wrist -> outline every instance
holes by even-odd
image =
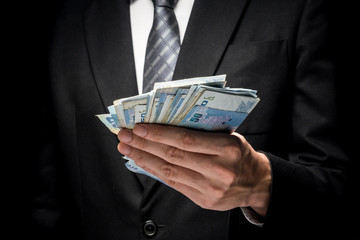
[[[270,162],[268,158],[264,154],[259,152],[255,152],[253,161],[257,163],[254,172],[255,177],[256,181],[251,190],[251,194],[249,200],[249,206],[260,215],[264,217],[266,215],[270,199],[270,195],[272,178]]]

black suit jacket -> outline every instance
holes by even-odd
[[[340,147],[337,137],[334,67],[329,49],[327,8],[323,1],[315,0],[197,0],[194,5],[173,78],[178,79],[227,73],[228,86],[256,89],[261,100],[259,104],[237,131],[246,137],[254,148],[265,153],[271,162],[273,180],[270,204],[263,229],[254,226],[246,220],[239,209],[223,212],[211,211],[200,208],[178,192],[152,179],[134,174],[126,169],[124,161],[116,148],[118,141],[94,115],[108,111],[106,107],[115,99],[136,95],[137,91],[130,25],[129,4],[127,0],[80,0],[66,2],[57,22],[50,51],[51,93],[51,105],[46,113],[46,117],[55,116],[48,121],[48,129],[42,128],[43,142],[39,162],[38,178],[43,188],[34,199],[33,217],[42,236],[49,239],[68,239],[76,236],[85,239],[145,239],[143,227],[146,220],[153,220],[157,226],[156,239],[255,239],[262,236],[292,239],[302,236],[316,236],[336,232],[338,207],[344,188],[347,159]]]

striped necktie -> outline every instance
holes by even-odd
[[[154,19],[152,28],[150,32],[147,45],[144,69],[143,93],[149,92],[153,87],[155,82],[171,81],[172,79],[180,49],[180,40],[178,24],[174,12],[174,7],[177,1],[178,0],[153,0],[154,6]]]

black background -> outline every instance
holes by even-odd
[[[6,223],[5,228],[10,234],[8,239],[19,239],[31,236],[33,226],[31,220],[31,199],[35,183],[33,180],[36,167],[34,157],[37,153],[38,146],[36,142],[43,118],[42,106],[48,103],[43,99],[47,99],[49,92],[47,64],[48,47],[50,43],[54,22],[64,0],[53,0],[51,1],[15,2],[10,6],[4,6],[3,10],[6,15],[2,15],[5,32],[2,36],[4,52],[2,56],[4,62],[3,67],[5,71],[2,78],[2,108],[3,136],[2,152],[3,192],[2,197],[5,203],[3,206],[7,214],[2,216]],[[339,75],[337,96],[340,100],[338,106],[342,136],[341,141],[352,160],[353,184],[348,184],[351,194],[346,198],[343,208],[348,214],[344,222],[349,222],[345,228],[339,230],[352,239],[360,239],[360,234],[357,228],[360,222],[360,206],[358,173],[360,160],[357,151],[359,147],[359,95],[358,87],[360,66],[358,46],[360,43],[357,38],[359,17],[355,12],[355,0],[351,4],[332,0],[332,23],[336,26],[332,36],[336,46],[333,50],[339,66],[337,74]]]

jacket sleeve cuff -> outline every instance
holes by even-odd
[[[262,227],[264,223],[264,218],[255,212],[252,208],[248,207],[243,207],[239,209],[241,209],[246,219],[252,224],[259,227]]]

